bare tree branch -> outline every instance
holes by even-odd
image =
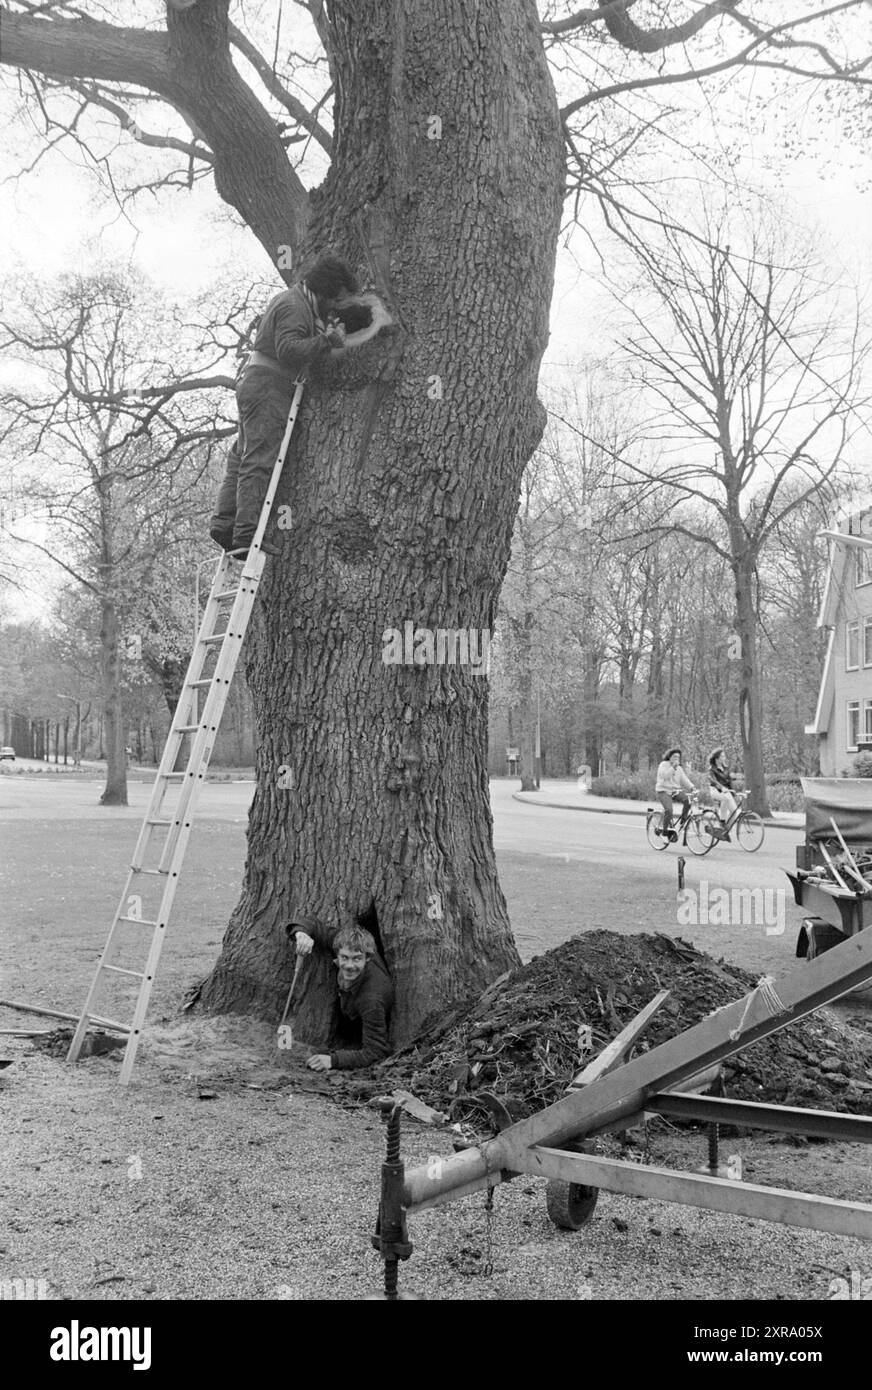
[[[278,78],[273,67],[269,65],[251,41],[232,22],[229,26],[230,40],[254,68],[266,88],[274,98],[280,102],[298,124],[308,131],[328,154],[332,151],[332,138],[329,133],[295,96],[287,90]]]

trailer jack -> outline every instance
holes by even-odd
[[[401,1123],[401,1105],[387,1098],[379,1103],[386,1125],[386,1155],[381,1172],[381,1195],[375,1232],[371,1239],[372,1245],[384,1262],[384,1292],[367,1296],[367,1301],[386,1300],[390,1301],[415,1300],[419,1297],[411,1293],[400,1294],[398,1290],[398,1268],[400,1260],[408,1260],[414,1247],[408,1238],[406,1216],[402,1205],[405,1182],[405,1166],[400,1155]]]

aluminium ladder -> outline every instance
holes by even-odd
[[[119,1080],[125,1086],[130,1080],[193,821],[197,796],[206,776],[216,736],[255,601],[266,558],[261,546],[297,416],[305,381],[298,379],[279,451],[249,554],[238,577],[233,573],[233,560],[224,553],[217,566],[188,668],[119,903],[68,1052],[67,1061],[78,1060],[87,1030],[92,1023],[128,1036]],[[119,1023],[93,1012],[97,990],[108,983],[106,976],[134,978],[140,982],[131,1025]],[[140,946],[144,929],[152,932],[144,967],[135,969],[108,961]],[[192,736],[185,771],[174,770],[186,736]],[[207,691],[201,715],[197,715],[198,691]],[[174,804],[168,807],[164,801],[171,789],[178,793]],[[142,913],[145,898],[156,905]],[[216,630],[222,615],[226,617],[223,629]],[[162,843],[154,845],[153,838],[164,835]],[[206,666],[217,657],[210,674]]]

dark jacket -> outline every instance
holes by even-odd
[[[733,790],[733,779],[731,774],[727,770],[718,768],[714,763],[710,763],[708,768],[710,780],[717,786],[725,790]]]
[[[343,1019],[355,1023],[359,1020],[361,1025],[361,1045],[356,1048],[341,1049],[331,1053],[331,1067],[338,1069],[352,1069],[370,1066],[388,1056],[391,1050],[389,1036],[389,1021],[394,999],[393,990],[386,968],[378,956],[370,956],[360,976],[347,990],[339,989],[339,1009]]]
[[[332,1067],[339,1069],[352,1069],[370,1066],[390,1054],[389,1023],[394,1000],[393,988],[386,967],[378,955],[369,958],[363,972],[349,989],[338,991],[338,1021],[346,1027],[360,1025],[361,1041],[359,1046],[338,1049],[330,1053]],[[327,928],[319,921],[302,913],[294,912],[284,930],[292,937],[300,930],[305,931],[322,949],[331,950],[337,928]]]
[[[306,294],[299,285],[276,295],[269,303],[260,321],[253,344],[254,350],[276,360],[285,371],[295,374],[313,362],[319,362],[330,355],[330,345],[324,334],[317,331],[321,321],[317,316]]]

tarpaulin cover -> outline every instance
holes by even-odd
[[[800,778],[805,799],[806,839],[812,841],[835,838],[831,818],[835,821],[846,842],[872,845],[872,779],[842,778]]]

